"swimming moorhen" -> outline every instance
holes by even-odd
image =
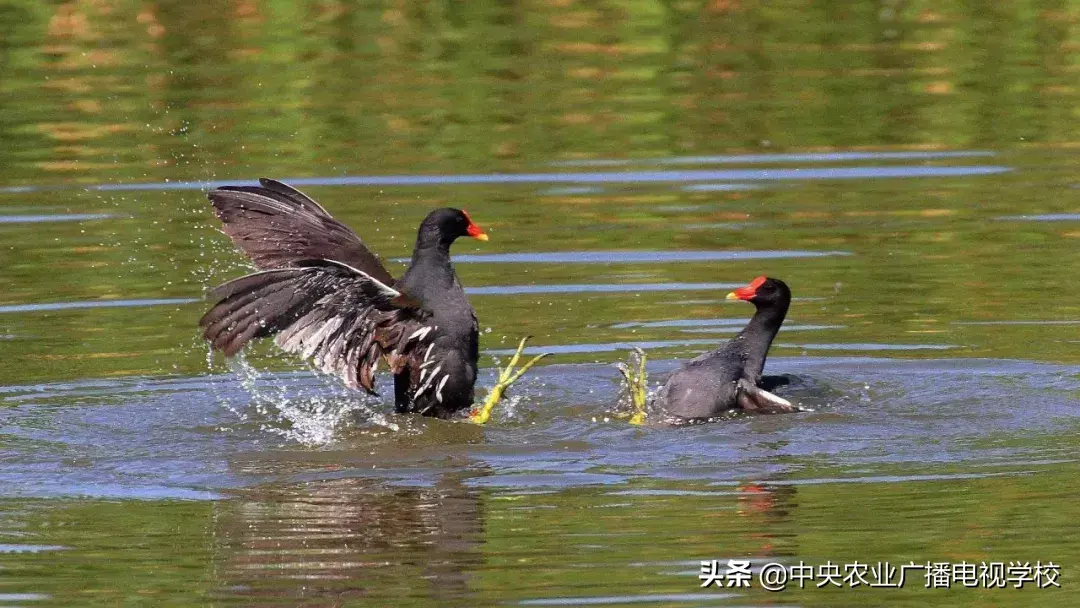
[[[396,410],[444,418],[473,404],[478,356],[478,321],[451,264],[449,248],[456,239],[466,235],[486,242],[488,237],[463,210],[444,208],[431,211],[420,225],[410,265],[400,280],[395,280],[355,232],[333,218],[321,205],[294,188],[272,179],[259,179],[260,186],[225,186],[207,193],[226,233],[261,271],[224,283],[209,293],[218,302],[199,320],[207,341],[230,357],[254,339],[272,336],[281,348],[311,360],[320,370],[340,376],[350,388],[362,388],[374,395],[374,377],[379,361],[384,359],[394,376]],[[488,398],[494,400],[538,358],[511,374],[516,357]]]
[[[798,407],[764,389],[761,385],[763,367],[771,344],[785,318],[791,299],[791,291],[782,280],[760,276],[747,285],[728,294],[726,299],[747,301],[755,305],[756,312],[745,328],[729,341],[719,347],[692,360],[673,373],[656,394],[648,408],[652,412],[677,420],[704,420],[718,416],[731,409],[768,413],[801,411]],[[631,398],[636,412],[631,421],[637,423],[643,422],[646,411],[644,353],[638,350],[638,365],[620,367],[630,386]]]

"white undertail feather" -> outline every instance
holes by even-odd
[[[443,388],[446,384],[449,378],[449,374],[445,374],[442,379],[439,383],[436,390],[436,398],[439,403],[443,402],[442,392]]]
[[[431,374],[428,378],[427,382],[423,383],[415,392],[413,396],[414,398],[418,397],[423,393],[429,388],[436,377],[441,370],[441,366],[438,366],[433,370]]]
[[[416,331],[407,338],[406,342],[411,341],[415,339],[418,341],[423,341],[426,336],[435,328],[431,326],[426,326]]]
[[[766,401],[776,405],[789,408],[793,406],[790,401],[762,389],[757,395]]]

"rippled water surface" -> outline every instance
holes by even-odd
[[[1080,545],[1077,433],[1080,428],[1080,123],[1077,119],[1080,3],[622,2],[449,3],[212,1],[208,3],[13,0],[0,13],[0,606],[165,605],[404,606],[946,606],[1077,606]],[[204,290],[249,268],[217,229],[202,190],[264,176],[291,180],[351,226],[400,273],[421,218],[434,206],[462,206],[493,238],[455,244],[454,261],[480,318],[483,387],[522,336],[534,335],[529,351],[555,353],[521,381],[487,427],[393,415],[391,398],[358,395],[265,344],[232,361],[209,355],[196,329]],[[761,274],[784,278],[796,296],[765,371],[789,380],[777,393],[813,411],[679,428],[630,426],[619,419],[617,362],[635,345],[649,349],[652,380],[737,332],[752,311],[724,294]],[[928,588],[920,571],[901,588],[700,588],[701,559],[783,564],[1053,562],[1061,566],[1060,588]]]

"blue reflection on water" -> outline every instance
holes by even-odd
[[[638,165],[645,164],[670,165],[739,164],[800,162],[839,162],[872,160],[924,160],[987,157],[995,156],[992,151],[900,151],[896,152],[835,152],[813,153],[763,154],[689,156],[662,158],[628,159],[594,159],[559,161],[553,162],[549,165],[561,167],[596,167]]]
[[[39,223],[54,222],[77,221],[108,219],[115,217],[114,215],[105,213],[93,213],[88,214],[22,215],[0,215],[0,224]]]
[[[129,307],[164,305],[172,304],[177,305],[191,303],[199,300],[195,298],[164,298],[162,299],[139,299],[107,300],[76,302],[38,303],[7,305],[0,306],[0,313],[16,313],[98,308]]]
[[[563,183],[646,183],[712,181],[761,181],[952,177],[999,174],[1011,170],[1007,166],[881,166],[877,167],[835,167],[705,170],[631,171],[565,173],[508,173],[441,175],[335,176],[285,178],[281,180],[294,186],[405,186]],[[102,184],[76,187],[56,186],[20,186],[0,188],[3,193],[21,193],[54,189],[83,189],[91,191],[204,190],[227,185],[258,185],[254,180],[229,179],[230,180],[156,182],[117,184]]]
[[[650,283],[646,284],[561,284],[539,285],[501,285],[465,288],[466,293],[473,295],[504,295],[527,294],[569,293],[612,293],[635,292],[687,291],[702,290],[720,290],[733,289],[743,285],[740,283]]]
[[[766,250],[750,251],[589,251],[541,252],[498,254],[466,254],[453,256],[454,263],[647,263],[680,262],[725,261],[849,256],[850,252],[836,251]],[[408,262],[408,258],[400,258],[395,261]]]

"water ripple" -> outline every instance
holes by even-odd
[[[772,250],[742,251],[583,251],[492,254],[469,254],[453,256],[454,263],[584,263],[650,263],[728,261],[825,257],[853,255],[849,252],[841,251]],[[409,262],[405,257],[394,261]]]
[[[1057,214],[1044,214],[1022,215],[1001,216],[993,219],[999,221],[1026,221],[1043,222],[1066,221],[1080,221],[1080,213],[1059,213]]]
[[[711,183],[704,184],[695,184],[684,186],[681,189],[688,192],[723,192],[742,191],[756,189],[761,187],[753,184],[731,183],[721,183],[717,184]]]
[[[612,325],[611,328],[616,329],[623,329],[640,327],[643,328],[658,328],[671,327],[675,328],[684,327],[702,327],[706,326],[737,327],[744,325],[748,320],[744,318],[717,318],[715,319],[684,319],[668,320],[645,322],[625,322]]]
[[[199,300],[195,298],[163,298],[159,299],[131,299],[73,302],[39,303],[8,305],[0,305],[0,313],[11,313],[34,312],[80,309],[166,305],[172,304],[177,305],[191,303]]]
[[[524,353],[529,355],[542,353],[561,354],[576,354],[599,353],[627,350],[636,347],[644,349],[654,349],[671,347],[719,344],[716,339],[691,339],[687,340],[669,340],[597,343],[534,346],[525,348]],[[864,343],[826,343],[824,344],[776,344],[775,347],[808,350],[870,351],[944,350],[960,348],[956,345],[946,344],[886,344]],[[496,356],[515,354],[515,349],[493,349],[485,351],[485,354]],[[808,326],[809,328],[820,329],[825,327]]]
[[[549,165],[559,167],[594,167],[625,166],[639,164],[674,165],[739,164],[802,162],[834,162],[896,160],[925,160],[988,157],[994,156],[993,151],[921,151],[871,152],[842,152],[726,155],[689,156],[662,158],[630,159],[599,159],[555,161]]]
[[[867,343],[828,343],[824,344],[777,344],[778,347],[808,350],[835,350],[868,351],[895,351],[918,350],[945,350],[959,348],[959,345],[943,344],[889,344]]]
[[[7,553],[38,553],[52,551],[66,550],[68,547],[57,545],[42,545],[20,544],[4,544],[0,543],[0,554]]]
[[[35,593],[0,593],[0,601],[6,602],[27,601],[40,601],[50,599],[50,595]]]
[[[783,332],[804,331],[819,331],[837,329],[844,329],[848,326],[840,325],[790,324],[783,327]],[[729,332],[734,332],[742,327],[733,327],[714,326],[710,327],[684,328],[678,330],[683,333],[711,334]]]
[[[981,166],[899,166],[700,170],[592,172],[570,173],[503,173],[448,175],[413,175],[294,177],[280,180],[297,187],[312,186],[425,186],[561,183],[648,183],[710,181],[769,181],[870,179],[933,177],[953,177],[1000,174],[1012,170],[1004,166],[985,165]],[[0,193],[22,193],[47,190],[83,189],[89,191],[156,191],[205,190],[228,185],[258,185],[256,180],[230,179],[226,180],[126,183],[79,186],[17,186],[0,188]]]
[[[1080,324],[1080,320],[999,320],[995,321],[955,321],[950,324],[962,326],[1049,326],[1076,325]]]
[[[690,339],[688,340],[672,340],[596,343],[535,346],[528,347],[522,352],[529,355],[545,353],[558,354],[573,354],[600,353],[627,350],[636,347],[644,349],[653,349],[680,346],[707,345],[718,344],[716,339]],[[485,351],[485,354],[498,356],[505,355],[513,355],[517,349],[495,349]]]
[[[23,215],[0,215],[0,224],[40,223],[55,222],[80,221],[107,219],[116,217],[115,215],[106,213],[87,213],[87,214]]]
[[[644,284],[560,284],[538,285],[497,285],[465,288],[466,293],[472,295],[504,295],[570,293],[607,293],[689,291],[720,290],[734,289],[743,285],[742,283],[646,283]]]
[[[723,318],[719,319],[681,319],[646,322],[625,322],[612,325],[611,329],[648,328],[675,328],[688,333],[712,333],[737,330],[743,327],[749,320],[745,318]],[[788,324],[783,327],[784,331],[840,329],[847,328],[843,325],[805,324]]]

